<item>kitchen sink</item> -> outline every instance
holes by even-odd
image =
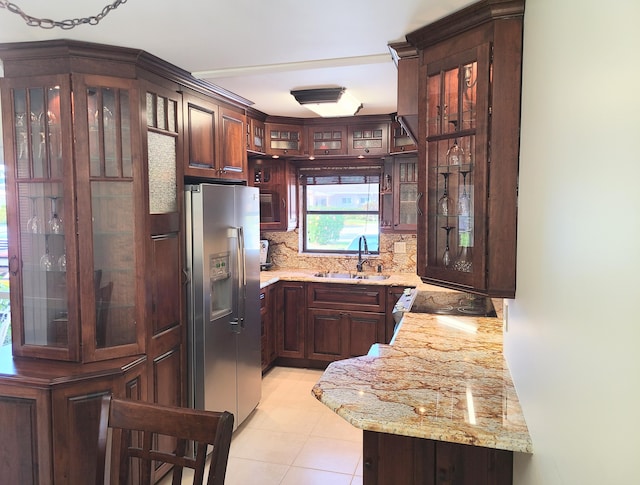
[[[333,279],[349,279],[370,280],[374,281],[378,280],[385,280],[389,278],[389,275],[381,274],[372,274],[352,273],[330,272],[318,272],[314,274],[315,277]]]

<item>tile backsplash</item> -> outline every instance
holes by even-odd
[[[311,254],[304,254],[299,251],[300,243],[298,230],[288,232],[263,232],[260,238],[269,240],[269,248],[268,261],[272,263],[275,269],[309,269],[323,271],[335,271],[340,272],[356,270],[357,255],[352,256]],[[380,254],[364,256],[368,262],[364,267],[364,271],[376,271],[380,264],[383,273],[416,273],[416,256],[417,240],[415,234],[394,234],[380,233]],[[394,252],[394,249],[399,250],[404,249],[404,252]]]

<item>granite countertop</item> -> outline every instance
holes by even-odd
[[[291,281],[314,282],[337,283],[367,285],[400,286],[406,286],[419,287],[439,292],[444,291],[452,291],[438,287],[422,283],[419,277],[414,273],[386,273],[364,272],[360,273],[352,272],[351,273],[345,272],[342,274],[362,275],[371,279],[343,278],[331,278],[315,276],[319,271],[310,269],[278,269],[278,270],[260,271],[260,284],[261,288],[280,281]],[[384,275],[385,279],[373,279],[378,277]]]
[[[532,444],[514,386],[502,352],[502,322],[499,318],[449,316],[428,314],[406,313],[391,345],[375,344],[368,355],[335,362],[330,364],[312,391],[316,398],[353,425],[364,430],[521,452],[532,453]]]

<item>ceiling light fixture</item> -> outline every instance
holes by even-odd
[[[292,90],[291,93],[299,104],[312,111],[322,117],[354,116],[363,107],[362,103],[350,94],[346,92],[346,88],[342,87],[334,87],[332,88],[321,88],[297,90]]]

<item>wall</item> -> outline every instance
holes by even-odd
[[[299,231],[288,232],[274,232],[262,233],[261,237],[269,240],[269,258],[277,269],[309,269],[340,272],[356,270],[357,255],[353,256],[344,256],[334,255],[330,256],[310,255],[299,253]],[[370,262],[364,266],[364,271],[376,271],[378,265],[382,265],[382,272],[407,273],[416,273],[416,235],[407,234],[398,235],[381,233],[380,238],[380,254],[364,256]],[[406,246],[406,253],[394,253],[394,242],[404,242]]]
[[[515,456],[515,485],[591,485],[640,483],[637,467],[640,430],[640,284],[640,103],[638,94],[640,43],[640,3],[636,0],[527,0],[525,26],[517,279],[516,299],[508,302],[508,330],[505,335],[505,352],[533,440],[535,454]]]

